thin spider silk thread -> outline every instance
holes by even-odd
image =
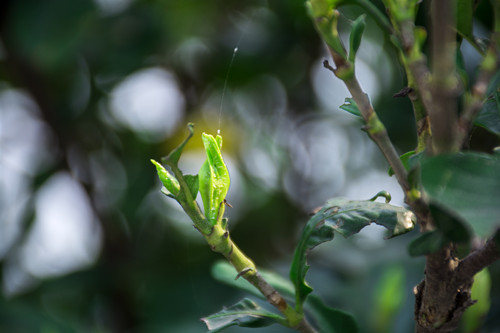
[[[248,26],[250,21],[247,21],[243,30],[239,38],[233,51],[232,57],[227,71],[225,79],[220,103],[218,119],[218,125],[217,134],[220,135],[221,121],[222,116],[224,99],[226,92],[230,73],[237,53],[241,42],[243,38],[247,31]]]

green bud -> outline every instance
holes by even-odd
[[[151,160],[151,161],[156,167],[158,175],[165,188],[174,196],[175,196],[179,193],[180,189],[180,187],[179,183],[176,178],[172,175],[159,163],[152,159]]]
[[[224,207],[223,203],[230,185],[230,179],[228,171],[221,154],[222,138],[219,134],[216,139],[211,135],[203,133],[202,138],[206,153],[207,159],[202,166],[199,172],[199,190],[203,203],[205,215],[214,226],[222,216],[224,211]]]

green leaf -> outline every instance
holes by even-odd
[[[345,100],[344,104],[340,106],[340,110],[341,109],[350,113],[356,116],[361,117],[362,115],[354,99],[350,98],[345,98]]]
[[[375,223],[386,227],[389,231],[389,237],[393,237],[407,232],[413,229],[416,219],[415,215],[411,211],[385,203],[370,201],[354,201],[343,198],[336,198],[327,202],[327,204],[307,222],[295,251],[290,272],[290,277],[295,287],[296,293],[296,305],[298,312],[302,311],[302,305],[308,294],[312,292],[312,288],[306,283],[305,276],[309,268],[306,258],[307,252],[322,243],[333,239],[335,231],[339,233],[345,237],[349,237],[357,233],[363,228],[371,223]]]
[[[413,257],[430,254],[437,252],[441,248],[448,242],[440,231],[435,230],[433,231],[424,233],[410,243],[408,249],[409,255]]]
[[[489,98],[485,101],[479,114],[475,120],[475,124],[482,127],[495,134],[500,135],[500,93],[496,92]]]
[[[220,217],[222,217],[224,210],[223,202],[226,196],[230,183],[229,173],[222,157],[221,152],[222,142],[222,138],[219,134],[216,139],[211,135],[203,133],[202,138],[207,158],[201,168],[198,176],[199,184],[199,189],[204,207],[205,215],[210,222],[215,225]]]
[[[268,326],[275,323],[286,325],[286,322],[284,318],[278,315],[268,311],[262,308],[250,299],[245,298],[239,302],[219,312],[201,319],[207,326],[210,332],[219,332],[226,328],[233,326],[248,327],[256,328]]]
[[[466,153],[448,154],[425,158],[421,161],[422,185],[430,200],[457,214],[466,220],[479,237],[487,237],[500,222],[500,156],[475,153]]]
[[[458,0],[456,9],[457,17],[456,27],[460,35],[468,38],[472,38],[473,24],[473,15],[474,13],[473,8],[473,4],[474,0]]]
[[[400,159],[402,163],[406,170],[409,170],[410,168],[410,158],[416,154],[416,152],[412,150],[400,156]],[[394,174],[392,167],[389,167],[389,168],[388,172],[389,176],[393,176]]]
[[[345,333],[343,332],[355,333],[359,332],[358,326],[353,316],[340,310],[328,307],[322,302],[320,298],[312,294],[308,299],[307,304],[311,314],[318,326],[321,327],[321,332],[336,333]]]
[[[493,77],[490,82],[486,94],[487,98],[478,116],[475,120],[475,124],[485,128],[491,132],[495,134],[500,135],[500,94],[499,90],[500,84],[500,71],[498,71]]]
[[[220,260],[213,265],[211,271],[212,277],[217,280],[231,286],[250,293],[263,299],[264,297],[255,287],[246,280],[242,278],[236,279],[237,273],[234,267],[226,261]],[[259,272],[266,281],[285,297],[293,298],[294,294],[294,286],[289,280],[274,272],[259,268]]]
[[[159,163],[152,159],[150,161],[156,166],[157,172],[158,175],[161,181],[165,188],[161,191],[168,196],[175,198],[179,192],[180,191],[180,187],[179,183],[176,178],[172,175]]]
[[[194,124],[192,123],[188,123],[188,129],[189,133],[187,138],[178,146],[165,157],[161,161],[166,164],[171,163],[176,166],[177,166],[179,160],[183,150],[188,141],[190,140],[194,133]]]
[[[361,41],[363,32],[366,25],[366,16],[367,15],[363,14],[356,19],[353,23],[351,29],[350,37],[349,54],[348,58],[350,62],[354,64],[356,54],[359,48]]]
[[[432,202],[429,204],[429,208],[434,224],[438,230],[442,233],[446,240],[457,243],[466,243],[470,241],[470,233],[468,229],[465,221],[454,213],[441,206]]]
[[[184,175],[183,177],[185,181],[189,188],[189,190],[193,198],[196,198],[199,188],[199,182],[198,175]]]

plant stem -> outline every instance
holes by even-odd
[[[236,245],[230,238],[228,230],[223,228],[220,224],[216,224],[210,234],[203,234],[210,247],[213,251],[221,254],[231,263],[238,273],[235,278],[243,277],[262,293],[265,296],[269,303],[279,310],[286,318],[289,327],[303,333],[315,333],[316,331],[308,322],[303,314],[296,312],[294,308],[289,305],[279,292],[278,292],[259,274],[253,261],[246,256]]]
[[[407,172],[400,159],[389,137],[386,129],[382,122],[379,119],[371,104],[367,95],[362,89],[355,75],[354,76],[343,80],[357,105],[361,113],[366,124],[367,131],[371,139],[375,142],[382,152],[389,164],[393,169],[397,179],[400,185],[406,194],[410,191],[410,188],[407,177]],[[336,70],[333,70],[334,74],[342,67],[348,65],[333,49],[329,48],[331,54],[337,68]]]

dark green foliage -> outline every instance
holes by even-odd
[[[312,288],[305,282],[305,277],[309,268],[307,264],[307,255],[308,251],[324,242],[332,240],[336,231],[346,238],[358,233],[363,228],[371,223],[375,223],[383,226],[388,229],[388,237],[391,238],[405,233],[413,229],[415,221],[415,217],[413,213],[401,207],[397,207],[389,204],[371,201],[355,201],[342,198],[336,198],[329,201],[309,220],[304,229],[298,245],[297,245],[290,271],[290,277],[295,287],[296,293],[296,305],[299,310],[307,296],[312,292]]]
[[[442,155],[423,159],[421,164],[422,184],[429,198],[451,211],[453,215],[457,214],[466,221],[475,234],[482,237],[488,237],[498,223],[500,212],[500,159],[499,155],[490,155],[474,153],[460,153],[456,154]],[[448,230],[452,228],[444,227]]]

